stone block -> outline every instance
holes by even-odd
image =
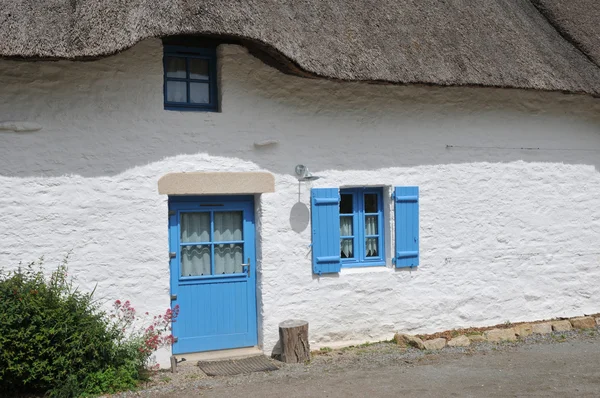
[[[404,347],[414,347],[422,350],[426,348],[425,347],[422,340],[418,337],[406,334],[397,333],[394,337],[394,339],[399,346]]]
[[[595,318],[596,324],[598,326],[600,326],[600,317],[596,317],[598,318]]]
[[[471,335],[467,336],[470,341],[471,342],[475,342],[473,343],[487,341],[486,337],[483,335]]]
[[[570,322],[575,329],[588,329],[595,328],[596,326],[596,321],[591,317],[578,317],[570,319]]]
[[[469,346],[471,341],[470,340],[467,336],[462,335],[457,337],[453,338],[449,341],[448,341],[447,345],[451,347],[462,347]]]
[[[569,320],[562,320],[558,321],[554,321],[552,323],[551,322],[553,331],[559,332],[572,330],[572,326]]]
[[[439,350],[445,347],[446,345],[446,339],[442,338],[437,338],[435,339],[429,340],[423,341],[423,342],[425,349],[430,350]]]
[[[516,341],[516,335],[514,329],[509,328],[507,329],[493,329],[485,332],[486,339],[491,342],[510,341]]]
[[[544,322],[546,323],[540,323],[534,324],[532,325],[533,333],[542,334],[548,334],[552,332],[552,324],[548,322]]]
[[[517,325],[513,328],[515,331],[516,335],[522,338],[530,335],[533,333],[533,329],[531,324],[519,324],[521,325]]]

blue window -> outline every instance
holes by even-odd
[[[383,188],[353,188],[349,189],[327,188],[311,188],[312,258],[313,273],[317,275],[339,273],[342,267],[360,267],[385,265],[384,249],[385,245],[384,241]],[[420,259],[419,238],[419,188],[415,186],[395,187],[393,196],[395,242],[392,262],[396,268],[413,268],[419,266]]]
[[[193,111],[218,111],[216,68],[216,48],[199,48],[180,46],[165,46],[163,59],[164,67],[164,106],[166,110]]]
[[[341,265],[345,267],[385,265],[384,251],[383,206],[383,193],[381,188],[352,188],[340,190],[339,214],[340,220],[340,251]]]

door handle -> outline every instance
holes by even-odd
[[[242,267],[247,267],[247,276],[250,277],[250,264],[251,266],[250,258],[248,258],[248,262],[246,263],[241,264]]]

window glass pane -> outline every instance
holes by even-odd
[[[377,194],[366,194],[364,195],[365,207],[365,212],[368,213],[374,213],[378,212],[378,207]]]
[[[175,81],[166,81],[167,102],[187,102],[187,90],[185,82]]]
[[[181,231],[181,243],[192,242],[210,242],[210,213],[206,212],[198,212],[196,213],[181,213],[181,223],[180,227]]]
[[[215,274],[226,274],[239,273],[243,272],[242,266],[243,260],[243,244],[216,244],[214,249],[215,261]]]
[[[189,59],[190,71],[190,79],[209,79],[209,72],[208,61],[205,59],[191,58]]]
[[[365,219],[365,234],[368,235],[378,235],[378,216],[366,216]]]
[[[340,254],[341,258],[352,258],[354,257],[353,250],[353,240],[354,239],[351,238],[347,239],[341,239],[341,252]]]
[[[165,62],[166,68],[166,76],[176,78],[186,78],[186,69],[185,58],[167,57]]]
[[[367,238],[366,241],[366,257],[377,257],[379,256],[378,251],[378,239],[380,238]]]
[[[341,216],[340,219],[340,235],[343,236],[352,236],[353,234],[353,216]]]
[[[183,246],[181,249],[181,276],[190,276],[211,275],[210,245],[199,245],[197,246]]]
[[[239,241],[243,240],[242,225],[242,221],[243,219],[241,211],[232,211],[228,212],[214,212],[214,242],[231,241]]]
[[[209,89],[209,83],[198,83],[190,82],[190,103],[198,103],[207,104],[210,102]]]
[[[353,195],[351,194],[343,194],[341,195],[340,206],[340,214],[352,214],[353,212]]]

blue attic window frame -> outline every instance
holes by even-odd
[[[384,225],[383,202],[383,188],[354,188],[340,189],[340,249],[341,267],[353,267],[384,266],[386,263],[384,255]],[[352,255],[347,254],[350,247]],[[377,227],[372,226],[374,220]]]
[[[217,71],[216,58],[216,48],[198,48],[194,47],[165,45],[163,56],[163,80],[164,110],[189,111],[199,111],[214,112],[218,111]],[[185,100],[173,100],[172,98],[177,95],[175,88],[176,83],[180,88],[185,83]],[[207,66],[205,75],[192,74],[192,65],[198,66],[202,65]],[[179,63],[182,68],[177,71],[168,69],[173,62]],[[194,101],[193,97],[200,98],[204,95],[205,101]],[[200,88],[207,87],[206,93]]]

